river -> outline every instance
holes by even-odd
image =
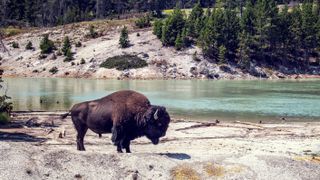
[[[286,80],[276,81],[264,80],[250,81],[246,80],[236,81],[220,80],[222,81],[200,80],[105,80],[81,79],[38,78],[37,78],[5,78],[7,89],[7,94],[12,97],[12,101],[14,104],[14,110],[54,111],[57,110],[67,110],[75,103],[100,98],[118,90],[129,89],[138,91],[146,95],[153,104],[166,106],[172,117],[183,118],[189,120],[213,120],[232,121],[236,120],[245,121],[266,121],[271,122],[282,121],[282,117],[289,121],[320,121],[320,80]]]

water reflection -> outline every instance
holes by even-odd
[[[185,81],[149,81],[145,80],[135,81],[101,80],[79,79],[53,79],[45,78],[41,79],[33,78],[9,78],[5,79],[9,86],[8,94],[13,97],[14,110],[43,110],[47,111],[58,110],[67,110],[74,104],[80,102],[99,98],[118,90],[127,89],[135,90],[143,93],[150,98],[152,103],[166,106],[172,115],[183,117],[189,119],[218,119],[239,120],[243,119],[248,120],[264,120],[277,119],[284,116],[296,120],[320,120],[320,80],[296,81],[207,81],[203,80]]]

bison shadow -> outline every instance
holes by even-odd
[[[191,159],[191,156],[187,154],[183,153],[161,153],[158,155],[165,156],[166,156],[170,158],[175,159],[182,160]]]
[[[43,142],[47,139],[45,138],[40,138],[30,135],[23,133],[12,133],[4,132],[0,132],[0,141],[18,142]]]

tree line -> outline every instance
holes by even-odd
[[[103,18],[115,15],[132,12],[140,12],[153,11],[156,13],[160,14],[162,9],[175,7],[175,6],[178,1],[164,0],[147,0],[149,1],[141,0],[0,0],[0,26],[11,25],[13,24],[35,26],[50,26],[86,20],[90,20],[98,18]],[[191,7],[197,1],[193,0],[180,0],[184,7]],[[212,0],[201,0],[201,3],[205,6],[210,6],[216,1]]]
[[[200,4],[196,4],[188,16],[177,7],[171,16],[164,20],[159,20],[154,23],[154,33],[162,42],[164,46],[174,46],[179,50],[192,44],[196,44],[201,47],[205,56],[211,60],[220,63],[236,63],[245,68],[249,68],[251,62],[270,65],[280,65],[300,67],[307,67],[312,63],[319,66],[320,36],[320,1],[306,1],[290,8],[286,5],[279,7],[276,1],[272,0],[247,0],[244,4],[243,8],[237,5],[233,5],[234,1],[229,1],[217,4],[215,8],[204,10]]]
[[[0,26],[14,25],[25,26],[52,26],[87,20],[97,19],[109,17],[119,17],[117,15],[134,12],[153,12],[156,16],[160,16],[163,9],[170,9],[178,6],[181,8],[191,8],[194,4],[199,3],[203,7],[212,7],[216,4],[216,0],[147,0],[149,1],[141,0],[0,0]],[[243,4],[244,0],[236,0],[232,1],[232,5]],[[279,2],[287,1],[289,0],[279,0]]]

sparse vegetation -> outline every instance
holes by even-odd
[[[4,89],[4,86],[2,85],[3,81],[2,78],[3,70],[0,70],[0,89],[3,93],[4,91],[3,95],[0,96],[0,125],[7,124],[10,120],[10,114],[12,110],[12,103],[8,101],[11,99],[6,93],[7,89]],[[1,66],[1,62],[0,64]]]
[[[50,73],[55,74],[59,71],[57,67],[53,66],[55,67],[52,67],[49,71]]]
[[[73,52],[72,54],[71,49],[68,49],[65,56],[64,62],[69,62],[73,60],[74,59],[73,56]]]
[[[64,39],[63,46],[61,50],[64,56],[67,56],[68,51],[71,51],[71,44],[70,40],[68,36],[67,35]]]
[[[80,64],[85,64],[86,63],[85,59],[82,58],[80,62]]]
[[[121,48],[125,48],[129,47],[130,43],[128,33],[127,27],[125,25],[121,31],[119,42]]]
[[[16,42],[12,42],[12,47],[15,48],[19,48],[19,44]]]
[[[201,179],[200,174],[191,167],[187,165],[180,165],[171,170],[171,175],[173,180],[199,180]]]
[[[54,44],[54,42],[49,39],[49,35],[47,34],[45,35],[44,36],[40,43],[41,54],[49,54],[53,52],[53,50],[57,49],[56,48]]]
[[[28,41],[28,42],[25,48],[27,50],[33,50],[34,49],[33,45],[31,41]]]
[[[82,47],[82,43],[79,41],[74,45],[77,47]]]
[[[135,21],[135,25],[139,28],[144,28],[151,27],[151,19],[149,15],[145,15],[147,16],[144,16]]]
[[[92,24],[89,28],[89,32],[88,36],[91,38],[93,38],[93,39],[98,37],[98,34],[95,30],[95,28]]]
[[[136,56],[130,55],[123,55],[121,56],[117,56],[109,58],[99,66],[101,67],[111,69],[115,68],[118,70],[133,69],[145,67],[148,65],[146,61]]]

